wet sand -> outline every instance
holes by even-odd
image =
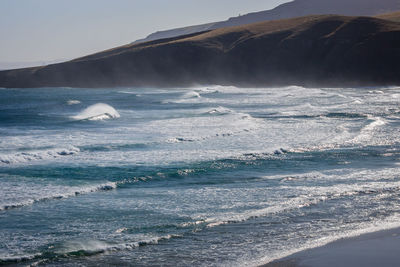
[[[290,256],[268,263],[263,267],[335,267],[339,266],[344,267],[356,267],[360,266],[367,267],[385,267],[400,266],[400,228],[395,229],[366,234],[357,237],[346,239],[342,239],[328,244],[324,246],[299,252]]]

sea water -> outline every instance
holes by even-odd
[[[340,238],[383,229],[400,226],[400,88],[309,88],[295,87],[258,89],[212,86],[186,89],[82,89],[60,88],[25,89],[0,89],[0,264],[63,266],[123,265],[156,266],[256,266],[307,248],[318,246]]]

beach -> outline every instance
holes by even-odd
[[[353,267],[357,266],[370,267],[380,266],[383,267],[398,266],[400,259],[400,227],[394,229],[370,233],[355,237],[346,239],[342,239],[328,244],[324,246],[299,252],[285,258],[277,260],[263,266],[265,267],[334,267],[338,266],[347,267]]]

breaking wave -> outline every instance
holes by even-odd
[[[65,148],[56,148],[48,150],[42,150],[30,151],[20,152],[13,154],[6,154],[0,155],[0,163],[7,164],[23,163],[27,162],[43,160],[61,157],[64,156],[68,156],[76,154],[80,152],[79,148],[72,146]]]
[[[238,223],[283,212],[298,209],[307,208],[331,200],[349,197],[362,197],[368,195],[378,196],[398,192],[400,189],[400,182],[380,183],[379,184],[371,182],[360,185],[354,189],[354,185],[342,185],[327,189],[317,187],[311,188],[315,195],[312,195],[307,193],[288,200],[278,206],[272,205],[272,206],[260,209],[251,210],[241,213],[232,212],[206,218],[200,218],[195,221],[187,223],[184,223],[180,226],[185,227],[193,225],[203,225],[208,228],[211,228],[227,224]]]
[[[76,105],[82,103],[78,100],[68,100],[67,103],[69,105]]]
[[[358,142],[356,143],[364,142],[370,140],[373,136],[375,129],[386,124],[387,123],[384,119],[380,117],[377,117],[371,116],[369,114],[368,118],[371,122],[361,129],[361,130],[358,136],[357,136],[351,141],[354,142]]]
[[[220,106],[216,108],[214,108],[206,112],[206,114],[215,115],[222,115],[234,113],[235,112],[230,109]]]
[[[119,118],[120,114],[111,106],[107,104],[102,103],[98,103],[88,107],[82,111],[77,115],[72,117],[72,119],[77,120],[102,120],[115,118]]]
[[[117,188],[118,183],[116,182],[103,183],[105,184],[88,186],[84,187],[75,186],[69,187],[61,187],[63,188],[55,187],[50,189],[52,190],[44,189],[42,195],[14,202],[6,203],[0,203],[0,211],[8,210],[25,206],[28,206],[33,204],[39,202],[58,199],[63,199],[75,196],[101,191],[107,191],[112,190]]]
[[[190,91],[192,92],[188,92],[183,95],[182,98],[200,98],[201,96],[198,92],[194,91]]]
[[[29,255],[13,256],[0,256],[0,263],[9,263],[22,262],[31,260],[35,260],[37,261],[29,266],[34,266],[43,263],[50,259],[62,258],[74,256],[87,256],[116,251],[127,250],[132,250],[142,246],[155,245],[162,241],[181,237],[180,235],[168,234],[163,236],[145,237],[141,238],[141,240],[121,243],[111,243],[99,240],[73,240],[62,242],[64,243],[49,246],[49,249],[42,253],[38,253]]]
[[[189,91],[178,97],[180,98],[176,99],[169,99],[161,101],[163,104],[176,103],[191,103],[194,101],[198,102],[197,101],[202,98],[201,94],[195,91]]]

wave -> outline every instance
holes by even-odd
[[[257,130],[264,126],[264,122],[260,119],[252,117],[250,114],[246,113],[237,112],[231,109],[220,106],[209,109],[203,109],[198,113],[195,116],[182,118],[173,119],[162,121],[162,124],[156,126],[160,128],[168,128],[172,125],[194,125],[191,129],[180,131],[185,134],[181,136],[178,132],[176,136],[170,136],[166,138],[164,142],[169,143],[196,142],[200,142],[216,138],[225,137],[230,137],[239,134],[241,134]],[[196,128],[200,130],[192,131]],[[172,129],[172,131],[176,131],[176,129]]]
[[[400,98],[400,94],[398,93],[394,93],[396,94],[391,94],[392,99],[393,98],[397,98],[396,99]]]
[[[123,94],[127,94],[137,96],[140,96],[140,94],[138,95],[136,92],[132,91],[118,91],[118,93]]]
[[[178,179],[182,182],[182,177],[195,177],[200,173],[210,172],[212,174],[225,171],[233,167],[248,166],[267,166],[270,161],[279,161],[286,160],[289,167],[291,158],[298,158],[297,154],[302,152],[294,152],[290,150],[281,148],[267,153],[247,153],[237,157],[197,163],[190,166],[162,169],[158,169],[147,171],[132,178],[122,179],[122,178],[117,181],[94,185],[88,185],[84,187],[73,186],[69,187],[65,186],[57,186],[53,187],[49,186],[40,191],[40,196],[35,197],[27,196],[28,199],[20,200],[10,203],[0,203],[0,210],[7,210],[33,204],[42,201],[57,199],[62,199],[92,192],[112,190],[123,186],[140,182],[173,180]],[[320,192],[320,198],[309,199],[301,197],[296,200],[298,202],[291,202],[292,207],[306,207],[324,200],[345,196],[350,196],[370,194],[378,194],[384,192],[391,192],[391,190],[400,190],[398,184],[387,183],[385,184],[364,184],[361,189],[350,187],[330,188],[328,192]],[[207,223],[213,226],[234,222],[241,221],[278,211],[276,209],[266,208],[268,209],[255,210],[245,214],[238,214],[221,218],[207,219]],[[319,154],[309,156],[320,158],[326,157],[326,155],[318,153]],[[340,153],[340,149],[338,152],[332,151],[327,152],[328,157],[333,154]],[[299,178],[287,177],[282,182]],[[212,185],[219,182],[219,181],[211,180]],[[364,150],[357,151],[354,153],[360,153]],[[222,184],[228,181],[220,181]],[[244,182],[243,177],[240,181]],[[235,182],[231,180],[227,182]],[[316,192],[320,190],[316,188]]]
[[[0,255],[0,265],[7,264],[17,263],[20,262],[24,262],[28,261],[33,260],[42,256],[42,253],[35,253],[37,254],[32,254],[14,255]],[[29,265],[32,266],[36,266],[34,265]]]
[[[272,206],[260,209],[251,210],[241,213],[224,213],[216,216],[205,218],[199,218],[192,222],[188,222],[181,225],[183,227],[194,225],[205,225],[205,227],[210,228],[228,224],[239,223],[258,218],[293,210],[307,208],[327,201],[350,197],[356,197],[368,195],[385,195],[395,193],[400,190],[400,182],[372,183],[367,183],[359,184],[358,188],[354,188],[354,185],[343,185],[326,188],[315,187],[313,188],[307,188],[306,193],[297,197],[291,199],[287,199],[286,202],[280,203],[279,206]],[[298,186],[300,192],[305,188],[299,187]],[[309,191],[313,191],[313,195],[308,194]]]
[[[69,105],[76,105],[81,103],[81,101],[77,100],[68,100],[67,103]]]
[[[364,127],[363,131],[371,131],[375,129],[376,127],[381,126],[386,124],[386,121],[380,117],[376,117],[370,116],[369,119],[374,121],[370,123],[370,124],[365,127]]]
[[[206,114],[217,115],[221,115],[230,114],[234,113],[234,111],[228,108],[227,108],[220,106],[216,108],[214,108],[206,112]]]
[[[140,247],[159,244],[159,242],[181,237],[181,235],[173,234],[169,234],[162,236],[144,237],[137,241],[118,243],[111,243],[99,240],[73,240],[64,242],[60,244],[51,245],[45,252],[26,255],[14,256],[0,255],[0,264],[4,263],[5,264],[9,263],[24,262],[35,260],[37,261],[29,266],[35,266],[48,261],[70,257],[85,256],[90,256],[107,252],[112,252],[126,250],[132,250]]]
[[[187,138],[177,137],[175,138],[170,138],[166,140],[166,143],[174,143],[189,142],[193,142],[198,141],[198,140],[190,138]]]
[[[115,118],[119,118],[120,114],[111,106],[107,104],[102,103],[98,103],[88,107],[82,111],[77,115],[72,117],[72,119],[77,120],[102,120]]]
[[[202,99],[202,97],[200,93],[196,91],[189,91],[180,96],[178,99],[167,99],[160,102],[164,104],[177,103],[177,104],[184,103],[193,103],[199,101],[199,99]]]
[[[67,255],[72,255],[78,253],[86,252],[88,254],[98,253],[102,253],[108,251],[128,250],[143,246],[149,245],[153,245],[157,244],[161,241],[168,240],[172,238],[181,237],[181,235],[168,234],[164,236],[148,237],[144,237],[140,240],[132,242],[122,243],[110,243],[102,241],[96,240],[88,240],[86,241],[80,240],[65,242],[60,248],[56,248],[55,251],[56,254]]]
[[[118,151],[141,150],[147,148],[152,145],[157,143],[124,143],[120,144],[96,144],[83,146],[79,146],[80,150],[86,152],[99,152]]]
[[[194,91],[191,91],[186,93],[181,97],[186,99],[191,98],[201,98],[201,96],[198,92]]]
[[[241,120],[251,119],[258,122],[262,122],[257,118],[254,118],[254,117],[247,113],[239,112],[236,111],[222,106],[220,106],[216,107],[209,110],[202,114],[205,115],[212,115],[216,116],[223,115],[231,115],[233,116],[233,120],[237,121],[237,119],[243,119]]]
[[[331,112],[324,115],[321,115],[321,117],[335,118],[354,119],[361,119],[368,118],[368,115],[364,114],[355,113],[339,112]]]
[[[361,129],[359,134],[349,142],[354,143],[361,143],[370,140],[373,136],[375,129],[379,127],[387,124],[387,121],[384,119],[380,117],[376,117],[369,115],[367,116],[370,121],[372,121]]]
[[[202,93],[200,94],[215,94],[222,93],[216,88],[202,88],[195,91]]]
[[[80,152],[79,148],[72,146],[65,148],[56,148],[48,150],[42,150],[30,151],[20,152],[13,154],[6,154],[0,155],[0,163],[7,164],[23,163],[28,162],[55,158],[63,156],[68,156],[76,154]]]
[[[68,241],[53,247],[39,256],[35,256],[35,259],[49,258],[50,254],[50,260],[57,258],[61,258],[73,256],[88,256],[112,251],[129,250],[135,249],[142,246],[151,245],[155,245],[162,241],[182,237],[182,235],[177,235],[169,234],[164,236],[150,237],[142,238],[136,241],[120,243],[113,243],[97,240],[78,240]],[[209,218],[188,223],[182,224],[181,227],[186,227],[199,226],[203,229],[215,227],[225,224],[241,222],[261,216],[266,216],[272,212],[282,212],[277,208],[274,210],[272,206],[266,214],[267,209],[255,211],[251,211],[245,214],[237,214],[223,220],[218,220],[215,218]],[[280,251],[279,254],[271,258],[271,256],[267,259],[262,259],[264,262],[283,257],[307,248],[319,246],[341,238],[377,230],[376,221],[373,229],[369,228],[341,233],[340,236],[336,235],[318,239],[306,244],[306,247],[296,248],[289,248],[284,252]],[[359,189],[363,188],[363,190],[346,190],[352,188],[352,185],[349,185],[342,190],[336,189],[331,193],[333,198],[344,197],[356,195],[385,193],[389,190],[394,192],[399,190],[398,182],[388,185],[393,187],[386,188],[385,183],[380,184],[381,189],[369,190],[369,184],[361,185]],[[327,200],[330,197],[322,194],[310,200],[307,203],[317,204]],[[292,201],[289,208],[300,209],[308,206],[297,204],[307,201]],[[17,257],[8,257],[9,262],[17,260],[21,261],[30,260],[33,258],[26,257],[22,259],[17,259]],[[393,227],[393,221],[388,225],[380,224],[378,229]],[[121,228],[116,231],[117,234],[122,234],[129,229]],[[301,197],[304,200],[309,199],[308,194]],[[316,190],[310,189],[318,194],[323,193]],[[5,262],[7,259],[3,257],[0,261]],[[330,190],[330,188],[324,188],[323,190]],[[395,225],[398,226],[398,220]],[[258,215],[261,211],[262,215]]]
[[[61,192],[53,192],[54,188],[51,190],[44,190],[44,195],[34,198],[27,199],[19,201],[12,203],[4,203],[0,205],[0,211],[9,210],[26,206],[32,205],[36,203],[50,200],[61,199],[65,199],[70,197],[77,196],[83,194],[91,193],[101,191],[107,191],[112,190],[117,188],[118,182],[109,182],[104,184],[82,187],[75,186],[71,187],[63,187]]]

